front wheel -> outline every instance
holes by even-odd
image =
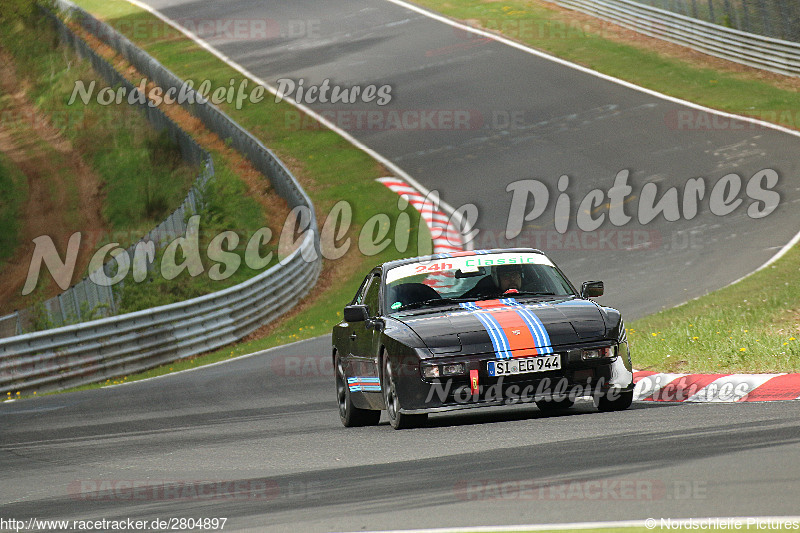
[[[394,429],[405,429],[417,427],[424,425],[428,418],[428,414],[414,415],[404,414],[400,412],[400,403],[396,389],[396,384],[391,363],[388,356],[385,356],[383,362],[382,388],[388,416],[390,424]]]
[[[337,399],[339,410],[340,420],[345,427],[373,426],[379,423],[381,411],[375,410],[362,409],[354,406],[352,400],[349,388],[341,359],[336,354],[335,361],[336,385]]]
[[[630,407],[633,399],[633,391],[623,391],[613,390],[594,399],[595,407],[601,412],[621,411]]]

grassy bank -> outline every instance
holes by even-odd
[[[771,266],[748,277],[740,282],[678,307],[660,312],[630,324],[629,335],[637,368],[674,372],[694,372],[717,373],[800,372],[800,287],[796,284],[800,273],[800,249],[794,247],[788,254]]]
[[[20,228],[19,220],[21,215],[21,210],[27,198],[27,183],[24,175],[9,158],[0,153],[0,190],[4,191],[0,201],[0,269],[17,247]],[[2,110],[2,98],[0,94],[0,113]]]
[[[318,321],[317,316],[327,316],[326,326],[352,295],[367,269],[375,263],[417,253],[419,218],[412,208],[407,210],[412,218],[408,249],[399,250],[393,245],[378,253],[359,250],[358,240],[365,223],[376,215],[388,214],[392,235],[396,218],[399,214],[396,195],[374,180],[388,174],[387,170],[369,156],[336,134],[306,121],[299,121],[296,109],[286,102],[276,103],[268,96],[256,104],[246,99],[240,106],[222,102],[219,107],[268,146],[292,171],[313,201],[320,227],[324,224],[332,207],[341,200],[346,200],[352,208],[352,222],[346,235],[336,239],[338,244],[351,240],[350,252],[341,259],[325,262],[332,275],[325,277],[323,291],[318,291],[318,304],[323,307],[306,310],[296,332],[305,321],[311,326]],[[81,0],[78,4],[119,30],[181,78],[199,82],[207,80],[213,88],[239,87],[244,80],[243,76],[175,30],[169,29],[154,17],[124,1]],[[233,221],[219,227],[237,230],[239,222]],[[255,187],[270,190],[268,181],[264,179]],[[429,241],[427,229],[422,225],[423,241]],[[281,231],[279,227],[273,228],[275,235]],[[251,90],[255,85],[251,80],[248,85]],[[335,282],[337,289],[331,290]]]
[[[20,19],[0,21],[0,52],[3,56],[0,110],[4,140],[0,148],[9,152],[24,178],[3,182],[3,253],[14,259],[6,264],[2,273],[4,279],[0,314],[31,307],[62,292],[46,271],[40,273],[35,291],[29,295],[22,295],[22,288],[33,252],[32,240],[44,235],[50,237],[63,254],[68,236],[78,231],[82,236],[72,283],[85,278],[92,254],[105,243],[116,242],[126,246],[137,240],[170,213],[183,199],[199,171],[198,167],[184,162],[176,145],[167,136],[152,129],[144,117],[128,106],[102,105],[95,101],[68,105],[76,84],[95,85],[98,91],[107,86],[88,64],[67,48],[59,45],[56,34],[48,21],[37,15]],[[12,202],[15,206],[16,218],[12,221],[4,215]],[[34,328],[48,328],[47,320],[35,319]]]
[[[87,106],[80,102],[67,105],[78,81],[87,86],[94,82],[98,90],[108,86],[86,61],[80,60],[69,48],[57,45],[57,36],[45,19],[36,17],[22,22],[0,24],[0,46],[12,55],[18,75],[24,80],[27,97],[103,180],[103,215],[110,231],[122,234],[144,234],[167,215],[182,201],[199,170],[183,162],[176,146],[165,135],[153,130],[144,117],[128,106],[101,105],[94,99]],[[24,117],[17,117],[16,122],[8,123],[7,128],[23,131],[29,126]]]

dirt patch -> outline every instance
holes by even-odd
[[[794,337],[795,339],[800,338],[800,309],[789,309],[791,310],[786,310],[785,315],[779,318],[770,332],[776,336],[785,338]]]
[[[17,75],[10,55],[0,48],[0,93],[6,96],[5,110],[11,116],[20,118],[14,125],[0,123],[0,150],[17,166],[27,179],[28,197],[22,211],[18,248],[0,271],[0,315],[29,306],[31,298],[22,296],[22,289],[26,280],[34,248],[32,240],[43,235],[50,236],[63,258],[71,234],[79,230],[83,234],[72,284],[83,277],[96,245],[107,228],[102,212],[103,198],[102,181],[84,161],[81,155],[28,99],[24,83]],[[37,297],[50,298],[59,294],[61,290],[43,268],[40,274]]]

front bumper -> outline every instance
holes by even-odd
[[[397,379],[397,389],[401,402],[401,412],[405,414],[423,414],[473,408],[524,403],[540,400],[557,400],[605,394],[612,390],[622,392],[632,391],[634,386],[627,346],[616,357],[595,361],[583,361],[574,357],[574,349],[555,352],[561,356],[561,368],[557,370],[493,377],[488,374],[488,362],[497,360],[492,353],[462,357],[436,358],[438,364],[465,363],[466,375],[428,379],[422,378],[419,365],[410,364],[404,365]],[[476,390],[470,380],[470,371],[477,371],[478,385]]]

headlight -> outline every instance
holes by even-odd
[[[447,376],[460,375],[465,374],[465,368],[463,363],[458,363],[454,364],[448,364],[442,365],[441,372],[443,376]]]
[[[422,375],[426,378],[436,378],[446,376],[464,375],[466,373],[464,363],[448,363],[450,364],[436,365],[423,365],[421,368]]]
[[[422,373],[423,377],[430,378],[438,378],[440,375],[440,368],[436,365],[426,365],[422,367]]]
[[[581,354],[581,358],[585,361],[589,360],[610,359],[616,356],[616,346],[607,346],[609,347],[604,347],[588,349],[583,349]]]

